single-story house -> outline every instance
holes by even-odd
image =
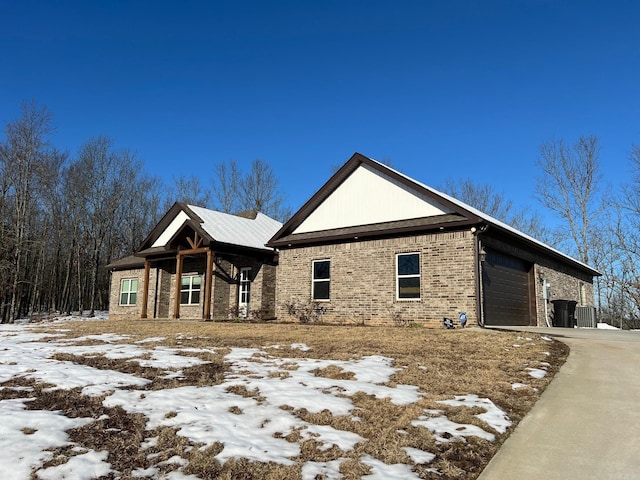
[[[219,319],[238,317],[276,318],[283,321],[295,320],[291,305],[313,306],[325,323],[390,324],[412,322],[438,327],[446,317],[457,321],[463,312],[468,325],[550,325],[558,317],[555,306],[573,303],[588,312],[595,312],[593,277],[600,275],[595,269],[459,201],[357,152],[284,225],[256,211],[231,215],[177,202],[154,228],[135,255],[111,263],[110,319],[158,318]]]
[[[298,302],[317,303],[324,322],[377,324],[392,324],[398,320],[441,327],[444,318],[458,319],[463,312],[469,325],[547,325],[554,316],[554,300],[570,301],[581,306],[594,306],[593,278],[600,273],[587,265],[495,219],[460,201],[423,184],[377,161],[356,153],[293,216],[266,244],[279,251],[276,291],[276,315],[279,320],[292,319],[290,306]]]
[[[239,317],[254,317],[272,320],[275,316],[275,299],[277,252],[264,245],[282,227],[281,223],[261,213],[253,211],[232,215],[182,203],[175,203],[152,231],[134,255],[114,262],[107,266],[111,272],[111,284],[109,317],[116,319],[177,318],[206,320]]]

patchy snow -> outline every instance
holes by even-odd
[[[547,375],[547,371],[543,369],[535,368],[531,367],[527,367],[526,369],[531,377],[538,379],[542,379],[543,378]]]
[[[426,415],[412,421],[412,425],[425,427],[434,434],[436,441],[444,443],[455,441],[465,441],[466,436],[475,436],[492,442],[496,439],[494,434],[474,425],[456,423],[448,419],[441,410],[428,409],[424,411]],[[495,405],[491,400],[473,395],[460,395],[451,400],[443,400],[438,403],[455,407],[465,407],[469,408],[476,407],[483,408],[485,412],[475,416],[497,432],[504,433],[512,424],[505,412]]]
[[[344,458],[340,458],[335,460],[327,462],[315,462],[311,461],[304,464],[302,468],[302,480],[315,480],[318,478],[324,478],[327,480],[336,480],[344,478],[340,471],[341,464],[348,459]]]
[[[0,417],[2,421],[0,428],[0,478],[7,479],[30,479],[31,468],[52,459],[52,455],[48,449],[70,445],[66,430],[79,427],[92,422],[92,418],[68,418],[57,412],[37,410],[26,410],[25,405],[29,400],[25,399],[11,399],[0,401]]]
[[[405,447],[404,449],[407,454],[415,464],[428,464],[436,458],[435,454],[418,449],[410,447]]]
[[[445,443],[458,440],[465,441],[465,437],[473,436],[483,438],[491,442],[495,441],[495,435],[477,426],[457,423],[448,419],[441,410],[425,410],[426,415],[412,421],[412,425],[425,427],[435,435],[436,441]],[[499,408],[488,398],[481,398],[476,395],[458,395],[452,400],[441,400],[437,402],[454,407],[479,407],[486,411],[475,416],[497,432],[504,433],[511,425],[511,421],[504,411]]]
[[[597,328],[600,329],[619,330],[621,329],[618,327],[613,326],[606,323],[597,323]]]
[[[66,463],[56,466],[40,470],[36,473],[38,478],[44,480],[59,480],[63,479],[90,480],[107,475],[112,472],[110,464],[106,462],[109,452],[105,451],[98,452],[94,451],[89,451],[85,453],[71,457]]]
[[[73,339],[63,338],[59,335],[36,333],[25,325],[0,325],[0,383],[20,377],[48,384],[52,390],[79,388],[85,396],[104,396],[104,407],[120,406],[129,413],[146,415],[148,430],[161,426],[173,428],[176,433],[205,448],[219,441],[223,448],[214,458],[221,463],[237,458],[288,465],[297,464],[302,442],[313,438],[321,451],[335,447],[350,453],[365,439],[350,431],[305,422],[294,412],[302,408],[314,414],[326,410],[335,416],[344,416],[359,422],[351,396],[360,392],[403,406],[417,403],[424,395],[416,386],[389,383],[398,369],[389,357],[374,355],[344,361],[291,357],[273,357],[268,348],[231,348],[224,359],[231,367],[221,384],[206,387],[188,386],[158,390],[144,390],[150,381],[131,374],[56,359],[56,355],[64,354],[85,357],[103,356],[110,359],[133,362],[160,370],[159,377],[180,376],[183,368],[208,363],[192,355],[203,352],[215,353],[215,348],[204,349],[156,346],[165,337],[151,337],[133,342],[126,336],[109,334],[91,335]],[[112,474],[119,475],[107,461],[107,452],[81,448],[70,441],[66,431],[96,421],[91,418],[69,418],[56,411],[27,410],[28,398],[0,400],[0,477],[20,480],[28,478],[82,480]],[[441,442],[462,441],[470,434],[493,442],[495,435],[474,425],[461,425],[448,420],[442,410],[429,409],[411,424],[429,429]],[[388,465],[368,455],[359,458],[371,470],[366,479],[419,479],[412,466],[433,462],[435,454],[406,446],[405,451],[412,463]],[[511,424],[506,414],[488,399],[472,395],[461,395],[440,403],[456,407],[480,407],[485,411],[476,416],[497,432],[504,433]],[[131,477],[176,480],[198,480],[196,476],[182,473],[187,460],[178,455],[162,463],[178,465],[178,469],[168,474],[161,474],[159,464],[134,470]],[[340,466],[347,458],[340,458],[325,462],[308,461],[301,466],[303,480],[316,478],[341,479]],[[53,458],[50,449],[75,446],[80,449],[64,463],[46,468],[44,464]],[[352,379],[335,379],[322,376],[322,371],[329,367],[353,374]],[[150,436],[143,441],[142,448],[149,449],[158,444],[158,437]],[[306,352],[312,350],[305,344],[291,344],[291,349]],[[14,392],[29,392],[28,387],[10,388]]]
[[[438,403],[457,407],[461,406],[468,407],[478,407],[484,409],[485,413],[474,415],[478,418],[500,433],[505,433],[508,428],[512,424],[505,412],[498,407],[490,400],[486,398],[480,398],[476,395],[459,395],[453,400],[448,400],[438,401]]]
[[[511,384],[511,388],[514,390],[519,390],[517,389],[523,388],[527,386],[527,384],[516,382]]]
[[[466,441],[464,437],[471,436],[475,436],[493,442],[496,436],[474,425],[466,424],[460,424],[449,420],[446,416],[430,417],[423,416],[416,420],[412,421],[412,425],[417,426],[423,426],[429,430],[434,434],[436,441],[443,443],[458,441]]]
[[[360,458],[362,463],[371,467],[372,473],[361,477],[362,479],[373,480],[410,480],[414,479],[419,480],[419,476],[411,470],[411,465],[399,464],[388,465],[368,455],[365,455]]]
[[[167,339],[165,338],[167,337],[148,337],[150,338],[143,339],[136,342],[134,343],[148,343],[161,342]]]

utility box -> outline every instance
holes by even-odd
[[[552,303],[554,307],[553,326],[556,327],[573,328],[575,321],[575,311],[577,303],[576,301],[562,300],[554,300]]]
[[[596,308],[592,306],[577,306],[575,314],[577,327],[582,328],[597,328],[597,323]]]

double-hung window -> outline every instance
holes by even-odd
[[[180,303],[183,305],[195,305],[199,304],[201,287],[201,277],[198,275],[187,275],[182,277],[181,282]]]
[[[122,279],[121,283],[120,296],[120,305],[127,306],[135,305],[137,300],[138,279]]]
[[[396,285],[397,299],[421,299],[420,263],[420,253],[403,253],[396,256]]]
[[[330,260],[314,260],[312,266],[312,300],[330,300]]]

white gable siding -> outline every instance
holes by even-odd
[[[189,217],[184,211],[180,211],[174,219],[153,244],[152,247],[162,247],[166,245],[171,239],[179,230],[182,226],[189,218]]]
[[[417,218],[421,218],[449,213],[452,211],[400,183],[378,171],[373,169],[366,165],[361,165],[322,203],[303,221],[293,233],[302,233]]]

